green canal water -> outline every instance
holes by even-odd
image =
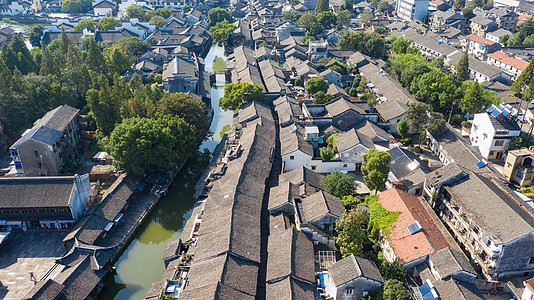
[[[107,276],[107,287],[99,294],[99,299],[143,299],[152,283],[161,280],[164,272],[164,265],[161,258],[167,242],[178,239],[187,220],[190,216],[195,201],[193,198],[195,185],[209,162],[204,159],[190,159],[179,173],[170,187],[167,196],[163,197],[148,216],[137,232],[129,245],[115,264],[117,274]],[[232,122],[232,113],[221,110],[218,106],[218,99],[224,95],[224,75],[219,75],[216,86],[211,88],[211,100],[214,113],[210,131],[214,132],[212,139],[206,141],[199,147],[201,151],[206,148],[212,152],[221,139],[220,133],[223,127]],[[211,72],[215,57],[224,57],[224,48],[213,45],[205,58],[206,66],[206,71]]]

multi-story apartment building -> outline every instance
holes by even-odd
[[[508,181],[518,186],[532,186],[534,183],[534,150],[532,147],[529,149],[520,149],[508,151],[505,164],[503,170],[503,174]]]
[[[493,65],[499,68],[510,77],[512,81],[516,80],[522,72],[524,70],[528,67],[528,62],[517,58],[510,54],[507,54],[501,51],[497,51],[487,55],[487,60],[488,64]]]
[[[467,35],[463,43],[467,50],[468,54],[472,55],[481,60],[486,60],[487,55],[501,49],[501,45],[499,43],[495,42],[474,34]]]
[[[485,159],[503,159],[512,138],[519,136],[522,131],[516,121],[511,118],[502,115],[502,112],[499,112],[502,106],[498,108],[493,106],[488,110],[494,110],[490,113],[486,112],[478,114],[475,114],[470,134],[470,140],[472,144],[481,154]],[[503,111],[509,110],[508,108],[504,108]],[[512,109],[510,106],[510,112]]]
[[[10,153],[15,165],[17,175],[30,176],[53,176],[58,175],[66,162],[74,160],[78,152],[78,147],[80,143],[79,138],[81,130],[81,121],[78,114],[79,110],[67,105],[62,105],[55,109],[48,112],[40,119],[35,122],[33,127],[25,132],[19,140],[10,147]]]
[[[422,21],[428,14],[429,0],[397,0],[396,7],[396,12],[398,17],[403,20],[410,21],[414,20],[414,19]]]
[[[506,185],[506,183],[495,176],[489,176],[476,173],[455,163],[451,163],[427,175],[424,186],[424,196],[462,247],[479,266],[486,277],[494,279],[509,276],[527,276],[531,277],[534,273],[534,224],[533,209],[516,196]]]

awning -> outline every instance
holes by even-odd
[[[114,219],[114,220],[112,221],[117,222],[123,217],[123,213],[119,213]]]
[[[6,224],[6,220],[0,220],[0,225],[5,225]]]
[[[110,230],[111,228],[115,223],[116,222],[111,221],[113,222],[109,222],[104,229],[105,232],[106,230],[106,232]]]
[[[9,225],[20,226],[22,225],[22,222],[20,221],[6,221],[5,225]]]

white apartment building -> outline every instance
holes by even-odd
[[[396,13],[399,18],[407,21],[411,21],[415,19],[422,21],[428,14],[429,0],[397,0],[396,7]]]
[[[470,139],[471,143],[481,154],[485,159],[503,159],[512,138],[519,136],[521,131],[516,121],[511,118],[511,116],[517,115],[517,110],[513,109],[510,105],[495,107],[497,106],[492,105],[487,112],[475,114],[472,127],[471,126]]]

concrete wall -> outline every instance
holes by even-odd
[[[73,189],[71,193],[71,197],[69,201],[69,206],[71,210],[73,218],[77,221],[82,215],[87,206],[89,200],[90,192],[90,188],[89,173],[81,176],[75,174],[75,183]]]

